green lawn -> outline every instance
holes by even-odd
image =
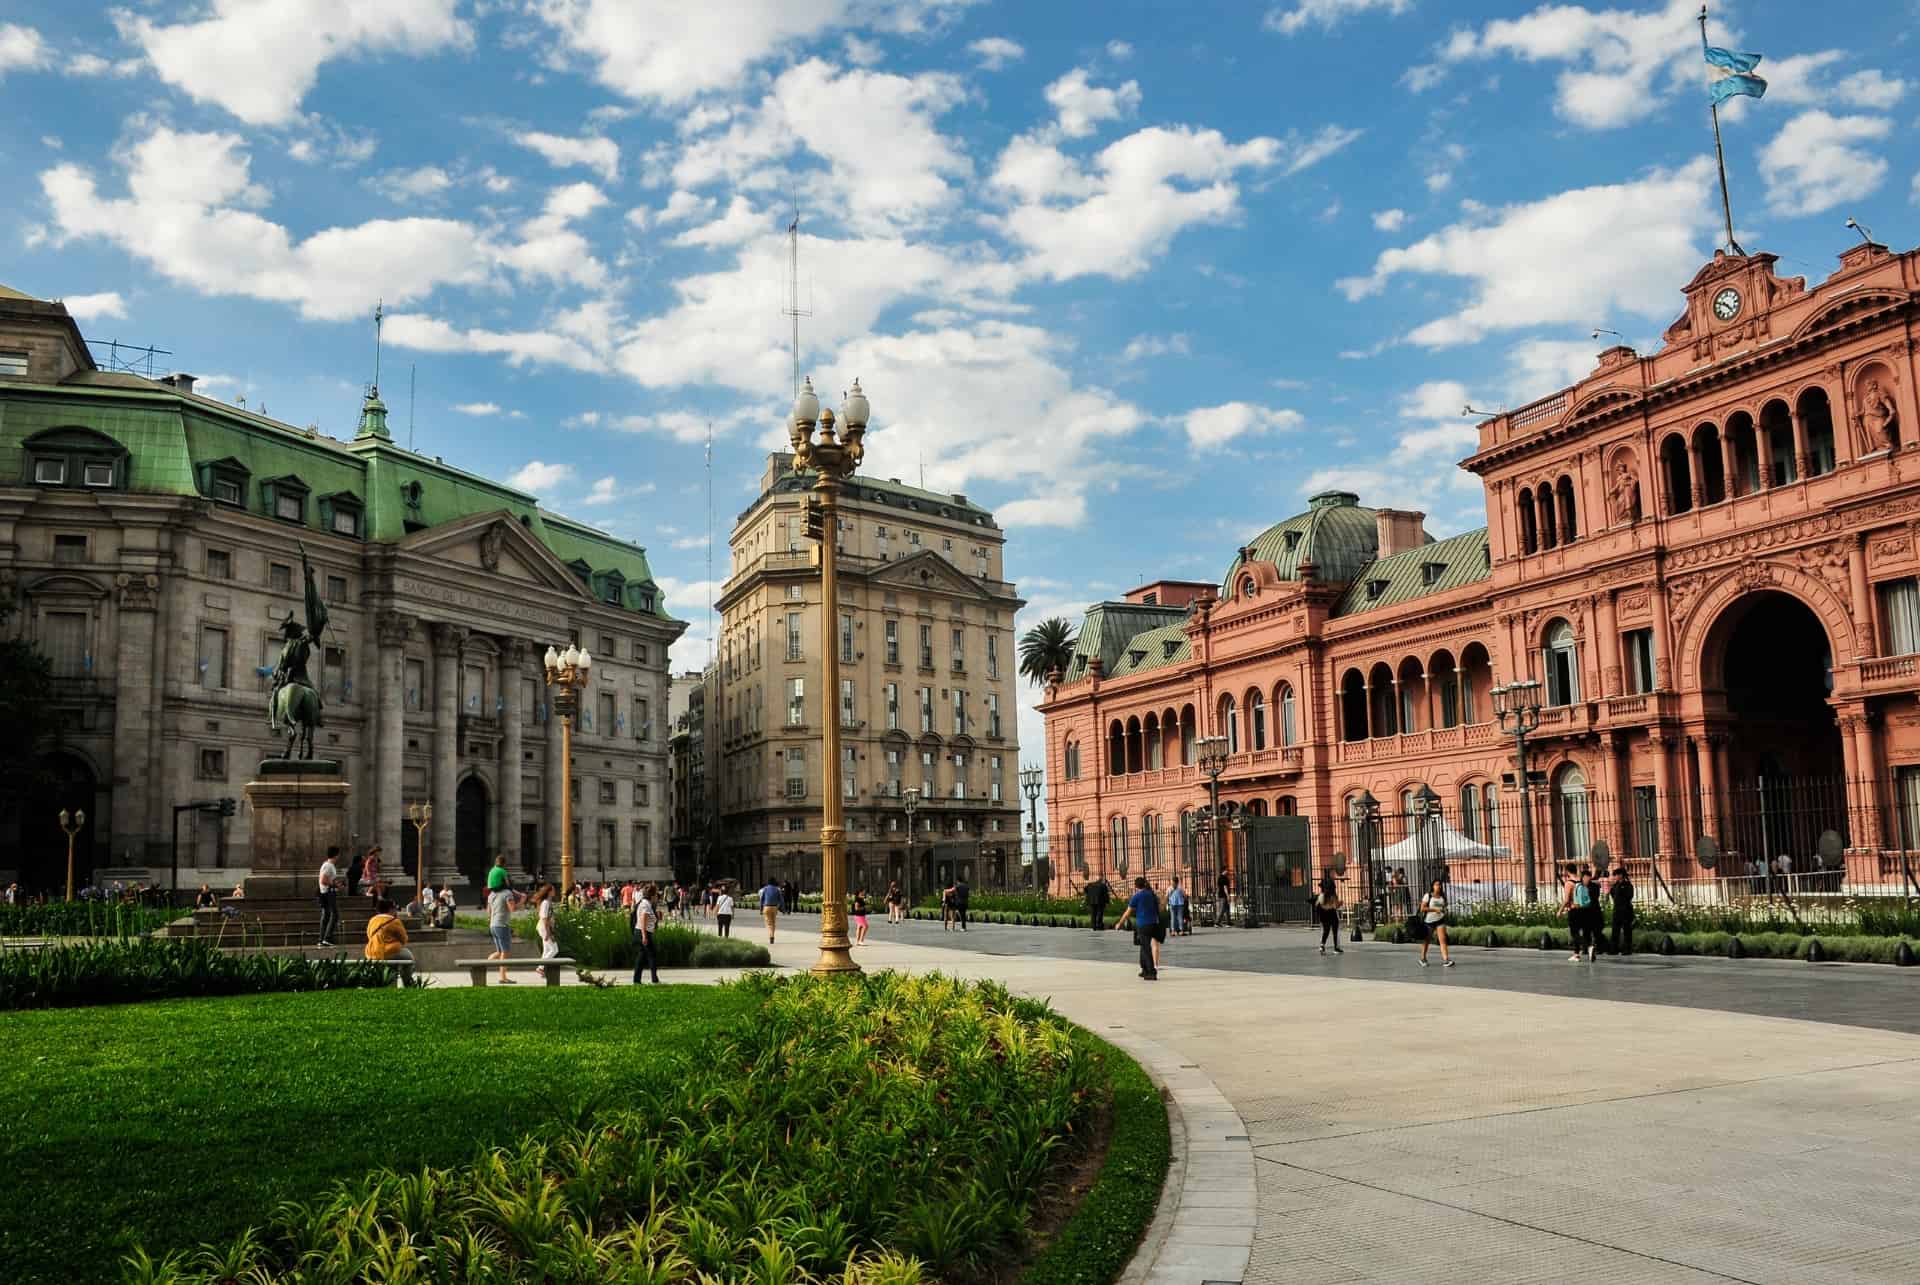
[[[9,1283],[117,1280],[120,1254],[137,1242],[153,1248],[224,1241],[249,1224],[262,1224],[277,1200],[319,1194],[335,1179],[356,1177],[377,1166],[448,1165],[468,1160],[479,1144],[510,1141],[586,1098],[618,1093],[644,1080],[656,1050],[682,1049],[754,1009],[753,997],[713,987],[488,989],[308,993],[12,1013],[0,1017],[0,1166],[12,1187],[0,1208],[0,1256]]]

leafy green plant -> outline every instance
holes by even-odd
[[[201,939],[129,938],[49,947],[40,951],[0,952],[0,1010],[83,1006],[170,998],[394,986],[396,978],[390,967],[349,958],[309,959],[293,956],[224,954]]]
[[[77,900],[18,905],[0,904],[0,936],[124,938],[150,932],[186,915],[185,911],[118,902]]]
[[[588,968],[608,970],[631,970],[637,955],[628,912],[617,909],[560,907],[554,915],[554,930],[561,954]],[[655,957],[659,968],[700,967],[765,967],[771,962],[768,950],[744,938],[723,938],[690,925],[664,922],[655,929]],[[515,937],[530,943],[538,941],[538,925],[531,916],[515,919]]]

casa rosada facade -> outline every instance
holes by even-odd
[[[1388,843],[1423,786],[1439,797],[1449,828],[1518,853],[1516,752],[1488,694],[1495,685],[1537,679],[1542,707],[1527,753],[1540,860],[1588,856],[1593,838],[1673,879],[1702,874],[1700,836],[1714,837],[1725,862],[1790,842],[1780,823],[1792,813],[1809,833],[1840,833],[1849,880],[1898,883],[1920,803],[1920,435],[1915,393],[1920,254],[1860,243],[1818,285],[1776,275],[1776,256],[1717,253],[1684,288],[1685,309],[1652,355],[1613,346],[1580,383],[1480,424],[1478,449],[1461,464],[1484,483],[1487,527],[1434,542],[1421,514],[1361,507],[1357,496],[1332,491],[1238,550],[1221,585],[1163,581],[1088,609],[1073,659],[1044,695],[1054,888],[1065,893],[1092,877],[1171,876],[1187,819],[1208,801],[1195,739],[1228,738],[1220,795],[1224,811],[1309,817],[1314,871],[1350,850],[1352,806],[1366,791],[1380,801]]]

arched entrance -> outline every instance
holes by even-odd
[[[478,886],[483,885],[492,863],[488,824],[490,800],[485,784],[476,776],[469,775],[460,782],[456,790],[455,827],[455,859],[457,868],[471,882]]]
[[[57,751],[43,756],[40,762],[40,777],[30,798],[23,800],[21,820],[20,882],[26,891],[65,895],[68,840],[59,823],[59,812],[84,812],[87,820],[73,840],[73,876],[76,892],[92,880],[94,839],[100,819],[95,776],[86,761],[70,753]]]

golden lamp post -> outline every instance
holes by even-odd
[[[561,898],[569,896],[573,883],[574,859],[572,835],[572,796],[571,743],[573,720],[579,708],[579,697],[590,676],[592,661],[587,650],[571,644],[563,653],[549,646],[544,659],[547,686],[554,690],[552,705],[561,722],[560,752],[562,761],[561,800]]]
[[[67,836],[67,862],[66,899],[71,902],[74,898],[74,872],[75,840],[85,825],[86,817],[84,810],[75,811],[70,815],[67,810],[61,810],[58,815],[59,826]]]
[[[822,594],[821,642],[824,665],[822,692],[823,763],[822,892],[820,954],[811,971],[818,976],[861,972],[852,958],[847,934],[845,829],[843,825],[841,739],[840,716],[835,704],[839,690],[838,603],[836,572],[837,502],[841,481],[853,474],[864,456],[862,442],[871,409],[857,379],[843,401],[844,426],[837,440],[832,410],[822,410],[808,378],[794,404],[789,433],[796,471],[812,470],[817,476],[807,508],[808,534],[819,541]]]
[[[407,818],[416,829],[416,867],[419,897],[423,900],[428,886],[429,855],[425,834],[431,821],[433,809],[431,803],[413,803],[407,809]]]

